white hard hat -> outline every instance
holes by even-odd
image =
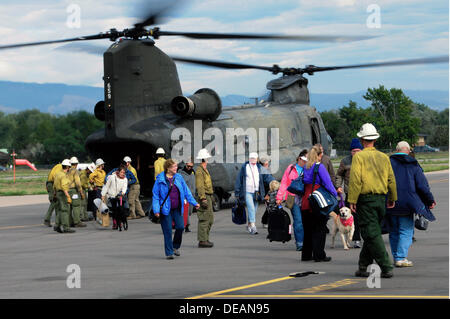
[[[78,164],[79,162],[77,158],[78,157],[73,157],[70,159],[70,163],[73,164]]]
[[[125,162],[131,162],[132,161],[130,157],[126,156],[125,156],[123,160]]]
[[[207,150],[208,149],[201,149],[198,153],[197,159],[202,160],[200,159],[204,159],[211,158],[211,156]]]
[[[156,154],[165,154],[165,152],[163,148],[159,148],[156,150]]]
[[[86,167],[92,172],[94,172],[96,167],[95,163],[91,163]]]
[[[249,160],[250,158],[257,159],[258,157],[258,153],[255,152],[251,152],[249,155]]]
[[[100,158],[96,160],[95,165],[97,166],[105,164],[105,162]]]
[[[69,159],[64,159],[61,164],[63,165],[61,166],[71,166],[71,163]]]
[[[366,124],[363,124],[360,130],[357,134],[358,137],[363,139],[366,140],[375,140],[379,138],[379,135],[376,129],[373,125],[369,123],[364,123]]]

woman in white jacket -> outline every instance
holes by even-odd
[[[110,175],[107,179],[106,183],[102,189],[101,193],[102,197],[102,201],[108,205],[112,211],[113,221],[113,229],[117,229],[119,225],[118,224],[115,216],[119,216],[117,211],[124,208],[126,199],[125,195],[127,191],[128,181],[125,174],[126,168],[121,165],[118,170]]]

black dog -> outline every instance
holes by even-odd
[[[126,206],[126,203],[125,198],[116,197],[117,198],[112,198],[110,199],[111,207],[113,222],[113,229],[117,229],[122,232],[122,225],[124,230],[128,230],[128,225],[127,218],[129,214],[129,209],[127,204]]]

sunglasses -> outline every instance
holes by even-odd
[[[185,167],[189,168],[193,168],[193,166],[188,165]]]

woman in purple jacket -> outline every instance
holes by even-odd
[[[308,198],[312,191],[313,177],[314,168],[318,165],[318,171],[316,177],[314,189],[317,189],[320,185],[329,191],[332,195],[337,196],[336,190],[332,182],[329,174],[325,166],[320,164],[323,154],[320,147],[318,145],[314,145],[308,153],[307,157],[308,161],[304,170],[304,175],[303,179],[305,186],[305,193],[302,199],[302,205],[301,210],[304,229],[304,240],[301,260],[306,261],[314,259],[317,262],[328,262],[332,258],[327,256],[324,250],[326,238],[326,225],[329,217],[321,214],[318,210],[314,209],[309,205]]]

